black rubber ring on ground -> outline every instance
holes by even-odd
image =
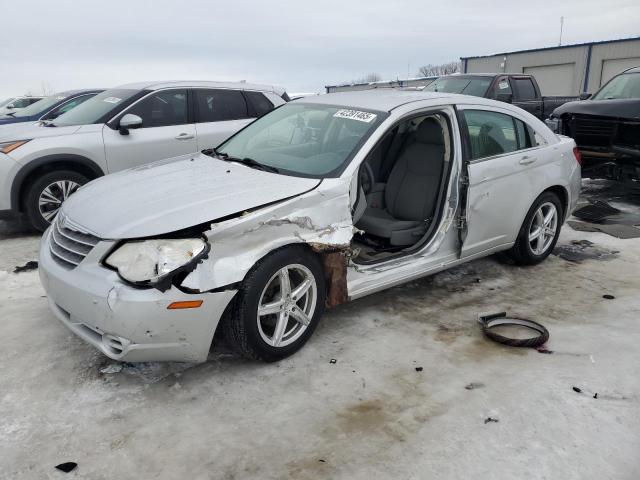
[[[481,317],[479,320],[482,326],[483,334],[492,340],[505,345],[516,347],[522,347],[535,348],[540,346],[547,342],[549,338],[549,332],[544,326],[536,322],[530,320],[511,317],[506,319],[506,312],[498,314]],[[492,328],[504,325],[514,325],[526,327],[539,333],[539,335],[534,337],[523,339],[516,339],[503,336],[491,330]]]

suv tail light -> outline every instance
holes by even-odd
[[[582,165],[582,159],[581,154],[577,146],[573,148],[573,153],[578,164]]]

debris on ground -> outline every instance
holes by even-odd
[[[483,388],[485,385],[483,383],[479,383],[473,382],[465,386],[465,389],[470,390],[481,388]]]
[[[540,353],[547,354],[551,354],[555,353],[553,351],[548,349],[544,347],[540,347],[536,350]]]
[[[115,363],[107,366],[101,369],[100,368],[100,373],[105,374],[113,374],[121,372],[124,366],[120,363]]]
[[[574,386],[574,387],[571,388],[577,393],[582,393],[582,390],[579,388]]]
[[[336,364],[337,362],[338,361],[334,358],[332,358],[329,363],[332,364]]]
[[[602,297],[602,298],[610,300],[615,299],[615,296],[614,296],[610,294],[604,294]]]
[[[547,342],[549,338],[549,332],[544,326],[531,320],[514,317],[507,317],[507,312],[499,312],[501,313],[479,315],[478,320],[481,325],[482,332],[488,338],[496,342],[509,346],[515,347],[536,348]],[[521,339],[522,338],[512,338],[506,337],[497,333],[492,328],[506,326],[525,327],[538,333],[538,335],[533,337]]]
[[[77,467],[77,463],[73,462],[66,462],[55,466],[55,468],[62,471],[66,473],[68,473],[72,471]]]
[[[604,233],[616,238],[625,239],[640,238],[640,228],[634,225],[621,224],[617,223],[613,223],[597,224],[570,220],[566,223],[574,230],[584,232],[597,232]]]
[[[415,367],[415,369],[417,372],[421,372],[423,371],[423,367]]]
[[[499,421],[499,419],[490,417],[488,417],[484,420],[484,424],[490,423],[491,422],[498,423]]]
[[[614,215],[621,213],[621,210],[615,208],[603,201],[599,200],[595,200],[590,204],[577,209],[572,214],[577,218],[590,222],[597,222]]]
[[[14,273],[18,273],[30,271],[35,270],[38,268],[38,262],[36,261],[28,261],[27,263],[21,266],[16,266],[13,271]]]
[[[552,254],[572,263],[580,263],[585,260],[591,259],[596,260],[609,260],[614,258],[619,253],[618,251],[610,250],[596,246],[593,242],[586,240],[574,240],[568,245],[559,245],[553,250]]]
[[[598,397],[598,393],[596,392],[593,396],[594,399],[597,399]]]

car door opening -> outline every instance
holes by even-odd
[[[419,245],[427,241],[440,218],[446,182],[452,161],[451,130],[448,117],[442,113],[433,113],[405,120],[391,129],[373,149],[360,167],[359,176],[358,198],[354,212],[354,225],[359,230],[352,242],[355,263],[370,263],[411,252]]]

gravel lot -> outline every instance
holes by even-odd
[[[14,222],[0,222],[0,339],[0,478],[155,479],[458,479],[640,479],[640,355],[639,288],[640,239],[619,240],[603,233],[579,232],[565,226],[556,253],[538,267],[514,267],[491,257],[348,304],[329,312],[306,347],[295,356],[274,365],[241,360],[217,345],[205,364],[115,364],[75,337],[49,313],[36,271],[14,274],[13,267],[35,259],[38,237]],[[476,319],[479,312],[505,311],[542,322],[550,330],[549,354],[500,346],[482,338]],[[588,185],[587,196],[601,196],[634,215],[640,211],[638,198],[616,199],[614,187],[603,182]],[[66,461],[78,462],[78,468],[67,475],[53,468]],[[100,373],[110,365],[115,373]]]

